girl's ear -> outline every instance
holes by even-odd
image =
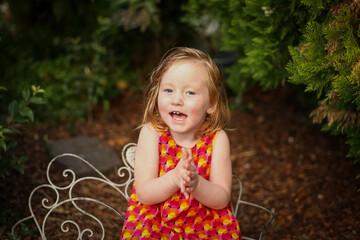
[[[206,113],[210,115],[214,112],[215,107],[216,106],[213,105],[209,106],[206,112]]]

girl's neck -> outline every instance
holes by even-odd
[[[196,137],[195,133],[192,132],[188,133],[180,133],[172,132],[170,129],[169,131],[176,144],[182,147],[189,148],[190,148],[194,147],[197,142],[202,138],[200,137]]]

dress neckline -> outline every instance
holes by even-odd
[[[182,148],[188,148],[181,145],[178,144],[173,137],[169,129],[167,129],[166,132],[167,136],[168,134],[174,142],[177,147]],[[192,149],[196,148],[196,147],[198,144],[199,143],[204,140],[202,139],[207,135],[203,134],[201,138],[190,148],[187,149]]]

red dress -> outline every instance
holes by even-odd
[[[206,207],[191,196],[187,200],[180,190],[176,191],[167,201],[153,205],[144,205],[137,201],[136,191],[134,186],[131,195],[123,227],[121,239],[241,239],[238,221],[233,215],[230,203],[223,209],[217,210]],[[181,158],[182,152],[182,147],[177,145],[168,131],[164,132],[159,132],[159,177],[174,168]],[[211,156],[214,141],[218,133],[208,136],[203,136],[199,142],[192,148],[193,159],[198,171],[199,175],[208,180],[210,172]]]

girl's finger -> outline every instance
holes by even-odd
[[[191,174],[188,170],[187,172],[183,174],[181,178],[185,186],[191,181]]]
[[[181,180],[180,187],[181,192],[184,193],[186,192],[186,185],[185,185],[183,180]]]
[[[180,159],[185,159],[183,160],[188,159],[189,155],[187,149],[183,147],[182,150],[182,158]]]
[[[185,198],[188,199],[190,198],[188,197],[190,197],[188,192],[186,190],[184,193]]]
[[[187,157],[192,160],[192,150],[188,148],[186,149],[187,153]]]
[[[185,169],[188,170],[190,170],[190,166],[191,167],[188,159],[186,159]]]
[[[181,186],[180,190],[181,188],[181,191],[184,195],[187,200],[189,198],[189,194],[186,190],[186,186],[184,182],[182,182]]]

